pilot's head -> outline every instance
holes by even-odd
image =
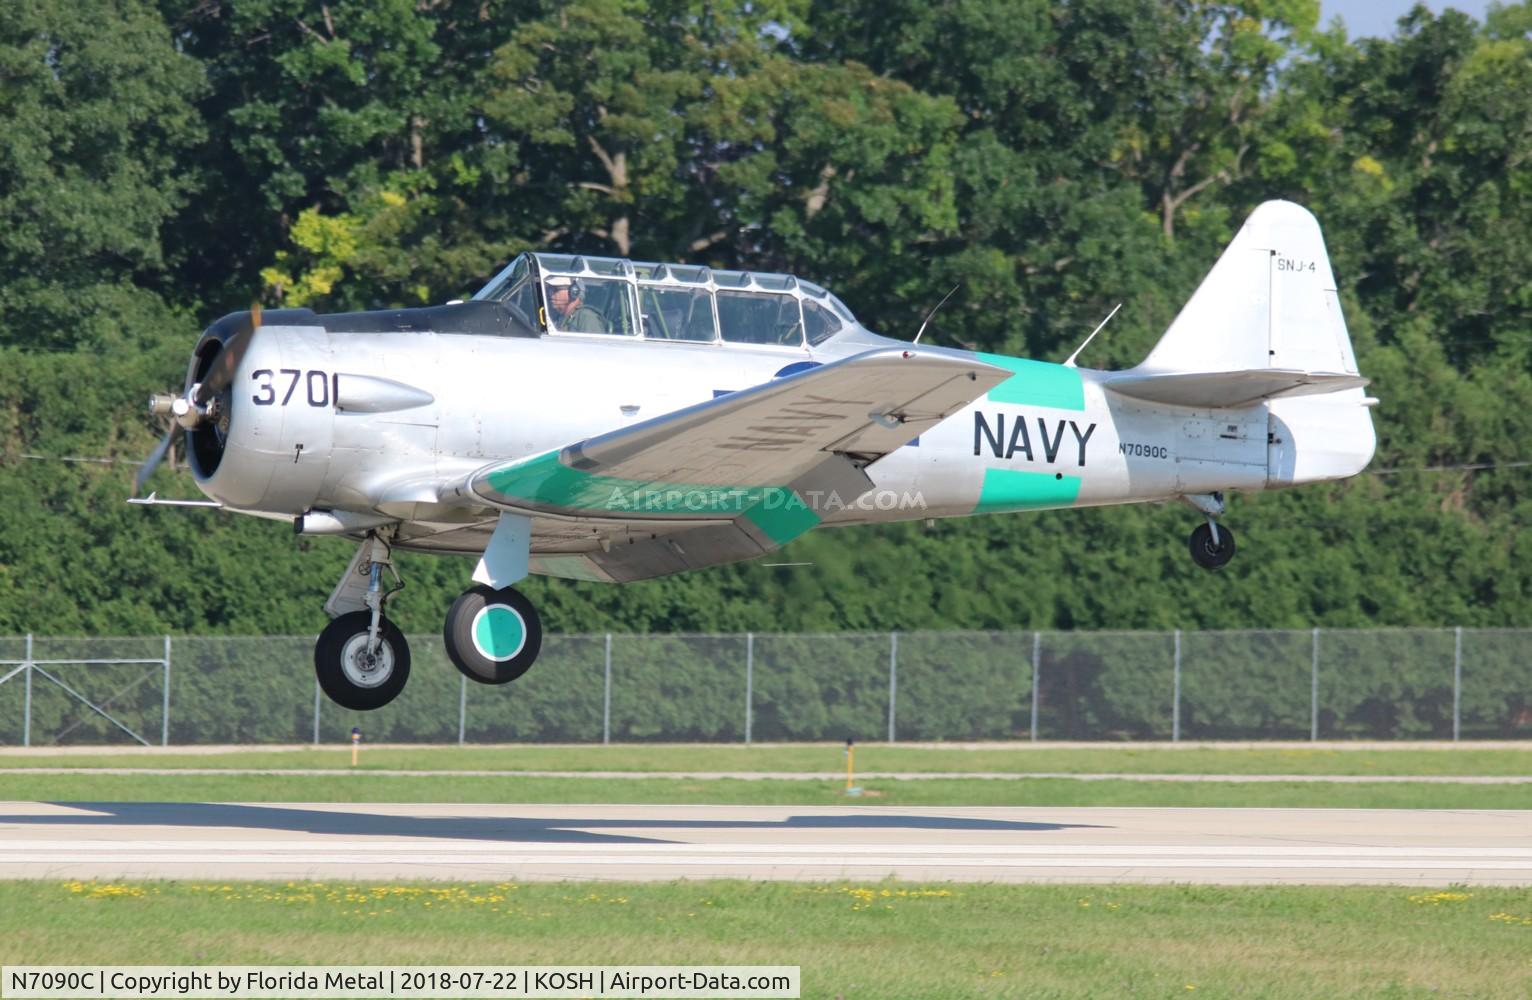
[[[546,279],[550,305],[558,315],[565,316],[575,309],[583,298],[584,288],[580,279],[567,276],[555,275]]]

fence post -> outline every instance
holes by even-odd
[[[898,632],[890,632],[889,668],[889,693],[887,741],[892,744],[895,740],[895,710],[897,686],[897,666]]]
[[[162,747],[168,746],[171,670],[171,662],[172,640],[167,634],[164,638],[164,658],[162,712]]]
[[[1461,704],[1462,636],[1462,627],[1458,625],[1455,629],[1453,706],[1453,738],[1454,744],[1460,740]]]
[[[1181,725],[1181,630],[1177,628],[1174,632],[1173,651],[1173,699],[1172,736],[1173,742],[1179,742]]]
[[[30,747],[31,725],[32,681],[33,635],[29,632],[25,638],[24,659],[24,718],[23,747]]]
[[[314,704],[313,715],[313,745],[318,746],[320,742],[320,721],[321,699],[321,691],[316,675]]]
[[[605,637],[603,714],[603,732],[602,743],[607,746],[610,742],[610,722],[612,671],[612,635],[608,632]]]
[[[457,743],[461,748],[465,742],[466,716],[466,694],[467,688],[466,675],[460,673],[460,691],[458,736]]]
[[[1312,631],[1311,672],[1311,742],[1318,742],[1318,701],[1319,679],[1319,641],[1320,631],[1318,627],[1314,627]]]
[[[1035,631],[1032,655],[1032,687],[1030,713],[1030,738],[1034,743],[1038,740],[1038,715],[1040,684],[1040,631]]]
[[[753,632],[746,632],[745,695],[745,721],[744,738],[746,746],[752,743],[753,691]]]

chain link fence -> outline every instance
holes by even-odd
[[[512,684],[494,688],[467,681],[448,663],[439,636],[411,636],[412,674],[404,693],[384,710],[349,712],[324,699],[313,680],[311,639],[304,637],[0,638],[0,745],[343,743],[354,725],[371,741],[420,743],[899,740],[1268,740],[1509,739],[1532,737],[1532,630],[1417,629],[1317,630],[1182,632],[941,632],[811,635],[784,634],[547,636],[537,667]]]

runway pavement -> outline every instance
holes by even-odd
[[[0,802],[0,878],[399,879],[487,880],[733,878],[950,880],[1000,882],[1390,883],[1416,885],[1481,884],[1532,885],[1532,822],[1520,811],[972,807],[575,805],[99,803]]]
[[[840,781],[845,778],[845,772],[727,771],[504,770],[295,768],[232,768],[46,767],[0,768],[0,778],[16,775],[336,777],[361,775],[391,777],[467,777],[647,780]],[[1194,783],[1443,784],[1512,785],[1532,784],[1532,775],[1365,775],[1243,774],[1024,772],[961,771],[931,772],[857,771],[858,780],[984,780],[1011,781],[1036,779]]]

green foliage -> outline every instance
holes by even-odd
[[[1140,360],[1255,203],[1279,195],[1306,203],[1322,218],[1362,368],[1374,381],[1381,476],[1236,500],[1233,520],[1246,554],[1214,579],[1185,558],[1186,511],[1157,507],[1082,510],[812,533],[785,551],[786,569],[750,563],[623,588],[539,580],[528,586],[554,631],[1276,628],[1522,624],[1532,612],[1526,442],[1532,431],[1532,45],[1528,4],[1498,6],[1485,23],[1416,8],[1392,38],[1360,40],[1318,30],[1312,0],[1237,0],[697,3],[692,0],[610,0],[525,4],[494,0],[285,0],[16,2],[0,5],[0,486],[8,506],[0,544],[0,633],[313,633],[348,546],[206,511],[141,510],[123,505],[133,465],[163,431],[141,414],[144,394],[177,382],[200,325],[251,300],[339,309],[440,301],[472,289],[515,251],[552,248],[791,270],[836,289],[871,327],[906,337],[953,283],[964,286],[926,334],[935,341],[1061,359],[1118,300],[1126,307],[1082,360],[1102,368]],[[775,725],[845,726],[867,714],[876,654],[839,661],[819,719],[794,720],[802,691],[762,689]],[[409,632],[432,631],[468,573],[465,561],[406,557],[398,617]],[[552,689],[505,705],[513,729],[551,736],[585,722],[593,706]],[[1277,733],[1303,727],[1299,704],[1260,707],[1235,691],[1205,710]],[[976,676],[968,716],[1011,726],[1020,706]],[[1087,722],[1126,733],[1159,732],[1165,723],[1102,702]],[[1404,729],[1439,731],[1438,694],[1414,685]],[[656,685],[701,685],[689,667],[655,656]],[[633,739],[651,738],[660,722],[638,715],[620,723]],[[1066,701],[1098,681],[1087,658]],[[675,718],[662,724],[709,737],[708,722]],[[38,461],[24,455],[112,458],[115,464]],[[151,484],[170,495],[187,485],[167,469]],[[1505,467],[1478,471],[1408,471],[1467,462]],[[1336,719],[1356,709],[1336,690]]]
[[[18,0],[0,6],[0,347],[63,348],[137,345],[156,342],[165,308],[133,279],[163,274],[162,228],[194,186],[176,160],[202,138],[205,130],[193,104],[202,87],[200,66],[174,51],[168,26],[144,3],[97,0],[60,4],[36,0]]]

